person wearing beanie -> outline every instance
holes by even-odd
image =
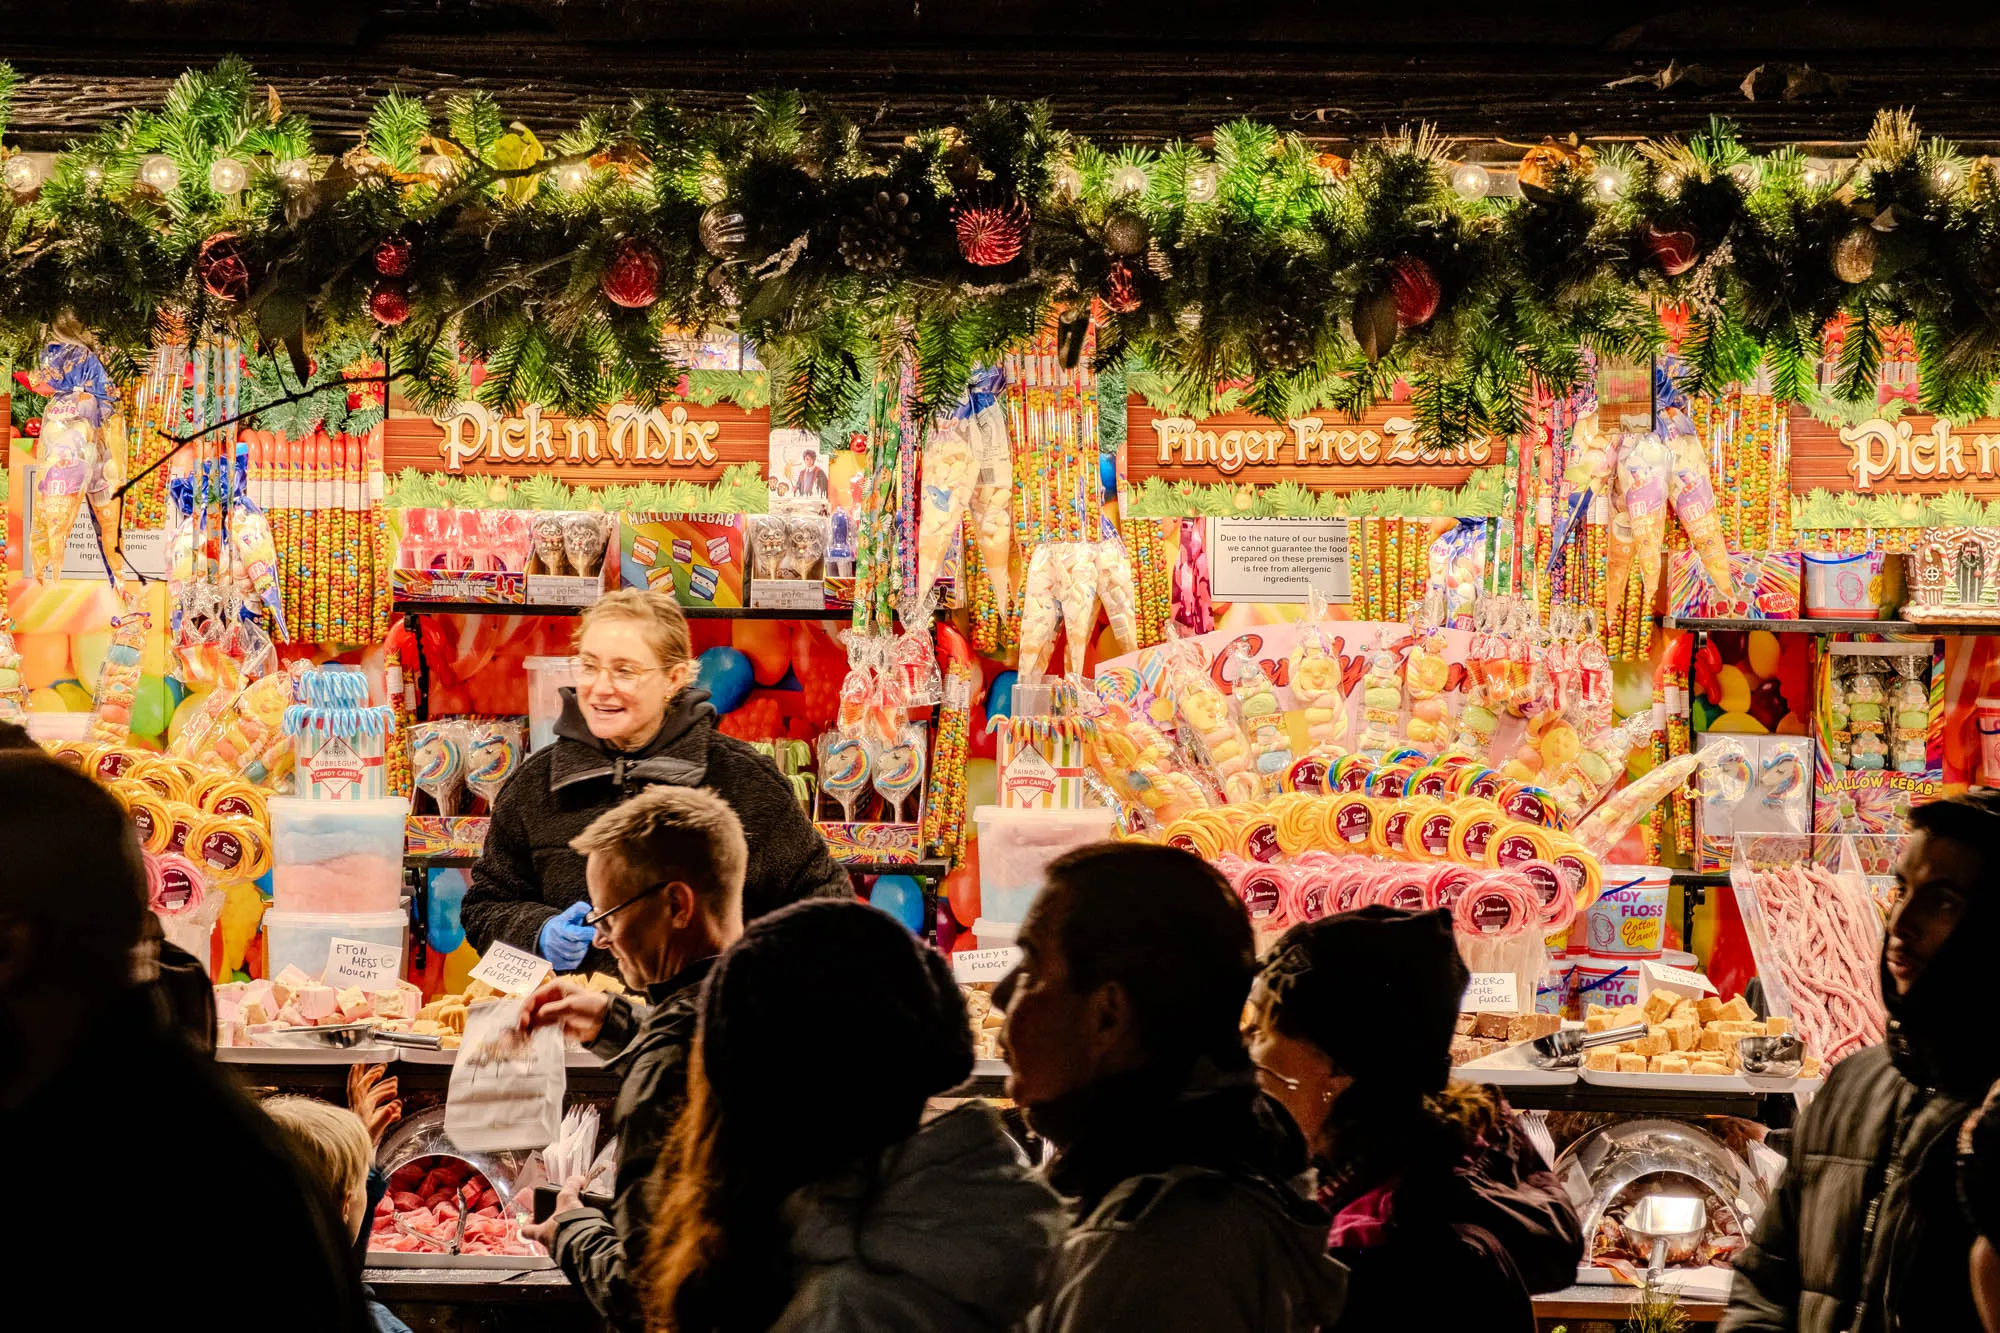
[[[963,1083],[972,1070],[972,1040],[963,999],[944,959],[880,910],[855,902],[810,901],[762,917],[718,960],[705,984],[687,1107],[661,1165],[649,1267],[649,1325],[679,1333],[832,1333],[863,1329],[1001,1333],[1014,1327],[1035,1297],[1037,1275],[1064,1228],[1058,1199],[1030,1173],[990,1106],[971,1102],[923,1123],[927,1100]]]
[[[1020,930],[1021,965],[994,993],[1011,1070],[1009,1092],[1056,1151],[1046,1179],[1070,1201],[1074,1221],[1024,1328],[1030,1333],[1187,1329],[1215,1333],[1307,1333],[1332,1324],[1341,1309],[1344,1273],[1325,1253],[1326,1214],[1297,1188],[1306,1164],[1304,1141],[1280,1109],[1260,1094],[1238,1027],[1255,966],[1252,933],[1243,904],[1211,866],[1180,849],[1136,843],[1100,843],[1070,853],[1053,862]]]
[[[1751,1242],[1735,1258],[1729,1307],[1719,1327],[1728,1333],[1830,1333],[1834,1330],[1973,1333],[1981,1328],[1970,1271],[1979,1232],[1959,1202],[1959,1131],[2000,1077],[2000,1035],[1977,1019],[1989,1002],[1994,958],[2000,955],[2000,905],[1994,901],[2000,839],[2000,791],[1976,790],[1913,808],[1897,871],[1898,890],[1883,942],[1880,985],[1889,1020],[1887,1041],[1840,1059],[1793,1129],[1788,1162]]]
[[[1332,1216],[1327,1248],[1349,1269],[1348,1300],[1336,1333],[1450,1326],[1475,1309],[1482,1328],[1530,1333],[1537,1327],[1531,1295],[1571,1285],[1583,1247],[1579,1221],[1561,1186],[1497,1095],[1476,1086],[1450,1083],[1450,1047],[1468,972],[1458,953],[1449,914],[1372,906],[1296,926],[1278,940],[1252,988],[1247,1024],[1250,1053],[1267,1091],[1287,1109],[1309,1141],[1320,1176],[1319,1196]]]

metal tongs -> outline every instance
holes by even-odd
[[[434,1034],[420,1034],[382,1029],[365,1022],[292,1028],[278,1035],[289,1045],[341,1049],[350,1049],[376,1041],[397,1045],[435,1050],[441,1048],[441,1038]]]
[[[1737,1044],[1742,1075],[1747,1076],[1774,1079],[1794,1079],[1801,1073],[1806,1052],[1803,1041],[1793,1033],[1773,1036],[1755,1036],[1739,1038]]]
[[[1616,1044],[1645,1037],[1648,1031],[1647,1024],[1640,1023],[1593,1033],[1578,1029],[1566,1029],[1532,1040],[1529,1059],[1542,1069],[1568,1069],[1580,1065],[1583,1051],[1599,1046]]]
[[[1635,1241],[1650,1244],[1647,1278],[1649,1282],[1656,1279],[1665,1268],[1670,1253],[1688,1255],[1707,1232],[1707,1213],[1704,1201],[1698,1197],[1686,1195],[1653,1194],[1640,1199],[1629,1211],[1620,1227]]]

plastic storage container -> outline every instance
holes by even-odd
[[[408,917],[402,909],[356,914],[285,911],[272,909],[263,916],[268,976],[278,976],[289,963],[312,977],[319,977],[325,969],[332,939],[339,938],[406,949]]]
[[[394,911],[401,895],[408,799],[399,797],[357,801],[319,801],[296,798],[273,798],[270,802],[273,845],[273,909],[285,913],[378,913]]]
[[[1073,810],[1021,809],[981,806],[972,814],[979,830],[981,916],[991,922],[1020,922],[1042,886],[1043,872],[1051,862],[1072,849],[1109,838],[1115,816],[1107,806]]]
[[[551,743],[554,738],[553,729],[562,712],[562,701],[558,692],[560,688],[575,685],[573,660],[568,657],[535,656],[524,659],[528,690],[529,750],[533,752]]]

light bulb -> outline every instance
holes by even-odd
[[[1932,173],[1938,187],[1947,190],[1952,190],[1962,183],[1963,173],[1955,164],[1948,162],[1938,164]]]
[[[18,154],[6,159],[4,167],[0,167],[0,178],[9,190],[17,194],[26,194],[37,188],[42,178],[42,167],[39,160],[24,154]]]
[[[1120,168],[1112,177],[1111,184],[1114,192],[1121,195],[1136,194],[1143,194],[1148,187],[1148,177],[1146,172],[1137,165]]]
[[[589,183],[592,173],[587,163],[579,161],[566,163],[557,168],[555,175],[555,182],[559,190],[570,193],[579,192]]]
[[[1746,160],[1732,165],[1728,170],[1729,176],[1745,191],[1755,190],[1761,177],[1760,165],[1755,160]]]
[[[244,163],[234,158],[219,158],[211,165],[209,173],[209,185],[218,194],[231,195],[241,192],[248,183],[248,169]]]
[[[1804,168],[1803,175],[1804,183],[1809,186],[1816,187],[1824,184],[1828,178],[1827,170],[1816,164],[1810,163]]]
[[[1213,163],[1203,163],[1193,168],[1188,174],[1186,182],[1186,195],[1189,202],[1199,204],[1213,201],[1219,190],[1219,172]]]
[[[727,195],[727,181],[718,171],[706,171],[699,177],[699,189],[702,202],[710,205],[721,202]]]
[[[454,168],[451,159],[442,155],[430,155],[423,160],[422,167],[424,173],[436,180],[445,180],[453,176]]]
[[[301,189],[311,184],[313,177],[312,163],[307,159],[297,159],[281,164],[278,168],[279,175],[291,189]]]
[[[1592,175],[1591,180],[1592,189],[1599,197],[1607,200],[1617,197],[1623,190],[1627,182],[1625,173],[1617,167],[1607,165],[1599,167]]]
[[[143,159],[140,169],[140,178],[144,183],[163,194],[172,192],[178,185],[180,177],[179,168],[172,158],[162,154],[154,154]]]
[[[82,178],[86,185],[93,187],[101,185],[105,174],[102,165],[92,161],[84,166],[81,173]]]
[[[1459,164],[1451,173],[1451,185],[1455,192],[1465,199],[1472,200],[1483,198],[1488,194],[1491,183],[1490,173],[1484,166],[1469,162]]]
[[[1072,164],[1066,162],[1058,166],[1054,174],[1054,188],[1060,196],[1073,199],[1080,195],[1083,183],[1080,171]]]
[[[1661,191],[1669,193],[1677,191],[1681,184],[1681,176],[1676,172],[1667,170],[1659,173],[1656,179],[1657,186]]]

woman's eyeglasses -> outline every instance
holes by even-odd
[[[636,667],[626,663],[615,663],[608,668],[596,662],[581,658],[572,658],[571,662],[575,678],[580,685],[587,687],[592,686],[601,675],[607,675],[611,684],[620,690],[631,689],[648,675],[667,669],[663,667]]]
[[[615,905],[587,916],[580,922],[583,926],[594,929],[607,919],[639,901],[667,887],[673,881],[662,881],[642,889]]]

